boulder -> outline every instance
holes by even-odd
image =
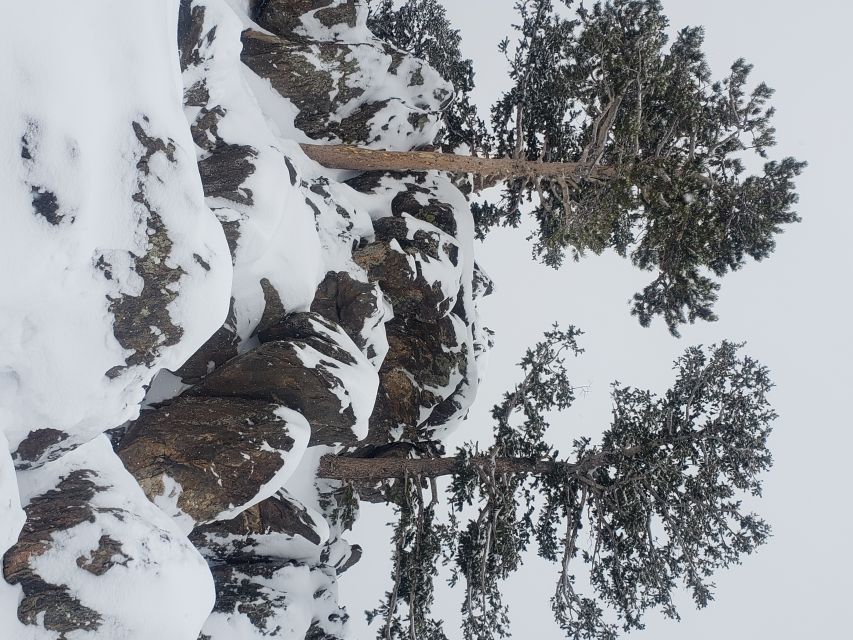
[[[319,515],[311,512],[283,489],[275,495],[243,511],[235,518],[199,526],[192,533],[189,539],[213,562],[250,562],[259,557],[271,557],[286,560],[297,560],[305,562],[318,562],[321,554],[321,549],[328,539],[328,526]]]
[[[222,399],[237,398],[274,403],[296,410],[306,418],[311,427],[310,445],[353,443],[366,436],[368,419],[372,410],[378,381],[376,371],[348,336],[335,324],[314,313],[295,313],[258,334],[261,345],[231,360],[211,374],[189,393],[198,396],[214,396]]]
[[[318,314],[340,326],[366,356],[378,368],[387,353],[387,341],[384,325],[391,316],[391,311],[378,284],[357,280],[348,271],[330,271],[318,286],[310,311]]]
[[[462,272],[459,256],[459,245],[453,237],[409,215],[385,217],[374,221],[376,241],[357,249],[353,254],[354,259],[367,273],[369,281],[377,283],[393,307],[395,317],[412,317],[424,322],[434,322],[448,314],[455,304],[460,287]]]
[[[7,582],[21,587],[22,595],[17,607],[18,620],[25,628],[42,629],[46,637],[91,639],[129,637],[139,640],[161,640],[165,638],[188,638],[199,629],[213,602],[213,583],[204,560],[166,515],[149,502],[113,453],[104,435],[71,453],[36,470],[20,474],[21,489],[26,498],[26,521],[17,541],[3,556],[3,575]],[[23,636],[25,631],[3,630]]]
[[[275,493],[297,465],[307,445],[309,427],[302,416],[275,403],[263,400],[242,398],[195,397],[183,395],[157,408],[146,411],[130,426],[117,448],[120,458],[151,500],[179,522],[188,533],[197,524],[230,518]]]

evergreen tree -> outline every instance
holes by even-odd
[[[579,353],[576,329],[555,329],[522,359],[523,380],[493,409],[494,443],[485,450],[468,444],[451,457],[416,459],[323,457],[318,475],[353,482],[396,480],[393,492],[401,515],[395,529],[393,586],[382,605],[367,615],[385,620],[378,637],[445,639],[442,623],[429,617],[437,565],[442,558],[453,566],[452,584],[465,583],[462,605],[464,638],[482,640],[508,636],[508,610],[501,597],[501,582],[522,564],[522,554],[535,542],[539,555],[559,566],[551,604],[554,616],[569,638],[614,639],[620,630],[642,629],[645,611],[657,608],[670,618],[679,617],[672,597],[680,582],[689,589],[696,605],[703,608],[712,598],[711,576],[715,570],[735,564],[769,538],[769,526],[742,506],[743,495],[761,495],[760,473],[772,464],[766,444],[774,414],[765,397],[772,386],[766,368],[740,353],[741,345],[726,342],[706,350],[690,347],[675,363],[675,383],[663,396],[613,383],[613,420],[597,445],[587,438],[575,440],[570,456],[563,456],[546,441],[549,414],[570,407],[576,393],[567,376],[564,354]],[[436,477],[451,476],[447,497],[455,512],[446,524],[435,523]],[[462,526],[457,518],[472,505],[477,514]],[[583,566],[589,592],[581,592],[578,565]],[[432,487],[432,500],[425,504],[424,488]]]
[[[805,164],[792,158],[765,162],[759,174],[747,174],[747,160],[764,159],[775,141],[770,100],[773,91],[764,84],[748,85],[752,66],[737,59],[724,79],[713,81],[703,52],[703,30],[695,27],[683,28],[670,44],[666,31],[668,23],[659,0],[607,0],[586,8],[577,6],[575,19],[563,18],[555,9],[554,0],[518,0],[518,42],[511,56],[509,39],[499,47],[508,57],[513,85],[491,109],[496,158],[474,158],[437,153],[398,153],[341,146],[303,146],[308,154],[325,165],[347,169],[436,170],[480,175],[480,186],[502,179],[507,185],[500,202],[473,205],[480,235],[495,225],[519,225],[523,201],[531,202],[536,223],[534,253],[551,266],[560,266],[567,252],[575,258],[612,249],[642,269],[656,272],[653,281],[634,297],[632,311],[644,326],[661,315],[674,335],[682,323],[715,319],[713,308],[721,276],[744,265],[748,257],[760,261],[775,249],[775,237],[785,224],[796,222],[794,180]],[[451,28],[436,0],[409,0],[396,13],[386,0],[372,20],[378,33],[426,58],[462,88],[462,98],[447,122],[469,122],[470,61],[460,61],[457,32]],[[475,130],[451,125],[446,150],[452,150]],[[556,0],[571,7],[573,0]]]

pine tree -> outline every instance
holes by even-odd
[[[661,315],[674,335],[682,323],[716,319],[713,309],[719,287],[717,279],[743,266],[748,258],[759,260],[769,256],[784,225],[798,221],[794,180],[806,165],[792,158],[765,162],[760,173],[747,174],[747,161],[764,160],[774,143],[772,90],[762,83],[750,88],[751,65],[739,58],[724,79],[713,81],[702,49],[703,29],[696,27],[683,28],[670,44],[666,31],[668,23],[659,0],[610,0],[576,8],[576,18],[568,19],[556,12],[553,0],[518,0],[518,42],[511,56],[509,39],[499,47],[508,58],[513,86],[494,105],[491,116],[495,157],[470,157],[444,153],[379,151],[339,145],[302,145],[307,154],[326,166],[359,170],[439,170],[480,175],[480,187],[499,179],[507,185],[500,201],[472,206],[480,235],[496,225],[518,226],[524,201],[531,202],[536,223],[534,253],[550,266],[559,267],[567,252],[574,258],[611,249],[644,270],[656,272],[653,281],[634,297],[632,311],[644,326]],[[402,46],[410,47],[452,77],[463,98],[447,122],[472,121],[466,94],[470,89],[470,61],[461,61],[457,35],[434,0],[409,0],[397,13],[387,1],[374,19],[377,30]],[[474,130],[450,126],[445,150],[453,150],[462,138],[481,135]],[[571,7],[573,0],[556,0]]]
[[[766,400],[771,384],[766,368],[740,353],[741,345],[725,342],[709,349],[689,348],[675,363],[675,383],[663,396],[613,383],[613,420],[597,445],[587,438],[576,440],[568,457],[547,443],[548,415],[568,408],[576,396],[565,367],[565,354],[580,353],[575,328],[565,331],[555,328],[520,361],[524,379],[493,409],[494,443],[484,451],[469,443],[451,457],[415,459],[323,457],[318,476],[358,483],[395,480],[393,492],[401,516],[395,528],[392,587],[382,605],[367,615],[384,619],[379,638],[445,639],[442,623],[430,617],[434,579],[441,558],[452,565],[451,585],[465,583],[462,605],[464,638],[482,640],[508,636],[509,612],[501,597],[501,582],[521,565],[524,552],[535,543],[540,556],[557,564],[557,579],[551,603],[555,619],[570,638],[615,639],[620,630],[641,629],[645,612],[657,608],[670,618],[679,618],[672,597],[680,582],[689,589],[696,605],[703,608],[713,597],[710,580],[714,571],[735,564],[767,540],[770,527],[743,507],[743,495],[761,495],[760,473],[772,464],[766,443],[775,414]],[[437,524],[435,512],[438,502],[435,479],[443,475],[452,477],[446,494],[454,512],[447,523]],[[463,527],[458,518],[472,505],[476,513]],[[582,593],[577,575],[585,575],[590,592]],[[423,493],[431,487],[432,499],[426,504]]]

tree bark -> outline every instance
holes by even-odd
[[[692,441],[697,442],[709,437],[714,437],[723,427],[716,424],[687,434],[670,435],[626,448],[610,451],[601,451],[586,454],[574,462],[547,460],[532,460],[528,458],[494,458],[495,472],[499,474],[510,473],[515,474],[542,475],[559,472],[577,477],[586,476],[596,469],[641,456],[666,446],[680,444]],[[411,477],[434,478],[455,474],[462,466],[458,457],[412,459],[406,458],[369,458],[340,456],[328,454],[321,458],[317,475],[322,478],[342,480],[376,480]],[[470,460],[484,468],[490,463],[489,458],[482,456]]]
[[[364,481],[411,477],[433,478],[450,475],[461,469],[459,458],[453,457],[414,459],[400,458],[366,458],[339,456],[328,454],[321,458],[317,474],[321,478],[353,481],[360,480]],[[532,460],[525,458],[495,458],[495,469],[497,474],[509,473],[542,475],[558,471],[570,471],[577,466],[566,462],[546,460]]]
[[[535,179],[540,178],[575,181],[583,179],[606,180],[614,178],[617,174],[615,167],[601,166],[590,162],[582,163],[541,162],[506,158],[487,158],[426,151],[396,151],[380,150],[348,145],[325,145],[301,144],[303,151],[311,158],[325,167],[338,169],[364,171],[441,171],[458,174],[473,174],[496,181],[517,178]]]

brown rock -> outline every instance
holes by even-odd
[[[238,354],[239,338],[236,331],[236,320],[234,312],[234,301],[232,297],[225,323],[174,373],[186,384],[196,384],[213,370]]]
[[[17,469],[27,469],[35,464],[44,462],[59,457],[63,451],[62,442],[68,439],[68,433],[50,428],[33,429],[18,446],[13,455]],[[73,448],[73,444],[68,448]]]
[[[278,404],[257,399],[180,396],[168,404],[144,412],[130,427],[118,447],[118,455],[152,501],[162,496],[176,482],[181,491],[176,497],[176,507],[182,512],[198,523],[209,522],[256,499],[264,486],[275,478],[284,465],[285,456],[296,447],[304,446],[302,425],[291,423],[275,414]]]
[[[11,585],[20,584],[25,594],[18,607],[18,619],[29,626],[39,624],[65,638],[65,634],[78,630],[94,631],[100,627],[102,619],[99,613],[85,606],[71,594],[66,586],[51,584],[38,575],[31,565],[32,561],[50,550],[54,533],[70,529],[78,525],[95,519],[95,510],[89,502],[100,488],[94,481],[94,473],[78,470],[63,478],[57,487],[33,499],[25,509],[27,519],[16,544],[7,551],[3,558],[3,576]]]
[[[352,347],[343,343],[339,337],[347,338],[339,328],[315,313],[294,313],[281,322],[259,333],[262,345],[233,359],[210,375],[190,393],[194,395],[259,400],[286,406],[303,414],[311,426],[311,445],[322,444],[353,443],[358,440],[352,429],[358,421],[351,404],[343,406],[339,394],[344,385],[338,376],[343,367],[358,366],[357,353],[352,353]],[[318,358],[316,366],[309,358]]]
[[[269,80],[273,89],[292,102],[299,112],[295,119],[295,125],[313,139],[333,139],[352,144],[372,142],[379,138],[372,130],[371,122],[386,120],[387,126],[403,126],[411,133],[424,131],[437,120],[440,111],[452,97],[449,85],[436,87],[423,94],[420,87],[412,90],[412,95],[360,100],[365,95],[366,74],[393,76],[405,72],[410,76],[398,79],[403,86],[415,87],[419,77],[422,81],[427,65],[388,45],[373,42],[356,44],[333,41],[316,41],[296,36],[283,21],[280,30],[284,37],[249,29],[243,32],[241,59],[254,73]],[[404,100],[412,113],[405,123],[399,121],[394,109],[385,116],[379,114],[393,101]],[[359,59],[384,55],[388,66],[384,69],[361,67]],[[338,113],[346,105],[346,113]],[[413,64],[402,65],[406,59]]]
[[[250,561],[255,555],[253,550],[261,541],[265,542],[266,553],[279,540],[285,545],[291,540],[298,537],[308,544],[318,546],[322,541],[317,531],[318,525],[303,506],[283,492],[279,493],[247,509],[231,520],[221,521],[200,526],[192,532],[190,539],[207,557],[229,562]]]
[[[323,25],[329,27],[338,24],[344,24],[350,27],[355,27],[357,15],[357,0],[266,0],[258,2],[253,18],[260,26],[281,36],[294,36],[294,32],[301,24],[303,15],[314,11],[314,17]]]
[[[355,280],[349,273],[329,271],[318,287],[311,307],[312,311],[339,325],[360,349],[364,350],[366,346],[365,336],[371,328],[369,322],[376,322],[379,314],[379,298],[382,294],[375,284]],[[368,352],[367,357],[373,357]]]
[[[451,401],[445,404],[460,383],[452,384],[454,379],[464,378],[467,371],[466,347],[456,336],[456,327],[450,315],[434,323],[425,323],[412,318],[395,316],[386,326],[389,343],[389,351],[379,373],[380,389],[373,415],[371,416],[368,443],[387,443],[391,431],[403,427],[402,437],[415,442],[428,441],[430,437],[429,431],[444,423],[422,417],[426,410],[437,410],[446,417],[452,416]]]

